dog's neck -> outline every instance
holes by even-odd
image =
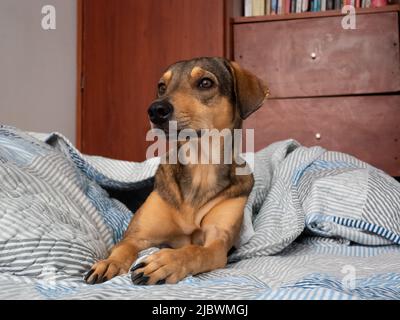
[[[176,181],[181,192],[183,202],[190,204],[193,208],[199,208],[212,199],[231,184],[231,177],[233,169],[235,165],[235,152],[238,152],[234,149],[233,136],[231,140],[220,137],[214,138],[210,136],[178,143],[178,162],[176,166]]]

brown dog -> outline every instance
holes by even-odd
[[[239,234],[246,202],[253,185],[253,175],[237,175],[235,171],[239,164],[233,159],[232,164],[161,164],[156,173],[154,190],[133,217],[122,241],[115,245],[107,259],[97,262],[87,274],[85,279],[88,284],[100,283],[127,272],[137,257],[138,252],[153,246],[169,246],[151,255],[131,270],[133,284],[149,284],[176,283],[187,276],[222,268],[226,265],[228,252],[232,247]],[[151,122],[158,128],[168,131],[168,122],[172,120],[177,121],[177,130],[192,129],[198,132],[202,129],[237,129],[242,127],[242,121],[261,106],[269,92],[262,81],[235,63],[222,58],[199,58],[191,60],[179,62],[169,67],[160,80],[158,87],[158,97],[151,105],[148,111]]]

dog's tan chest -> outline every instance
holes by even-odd
[[[205,216],[210,213],[215,206],[225,199],[225,197],[221,196],[215,198],[207,203],[199,209],[195,209],[189,205],[185,204],[181,206],[180,210],[174,212],[173,217],[182,233],[181,237],[178,237],[172,242],[170,244],[175,247],[179,247],[186,244],[193,244],[202,245],[204,240],[204,233],[202,229],[202,222]]]
[[[201,227],[201,223],[203,219],[212,209],[214,207],[226,198],[223,196],[218,196],[209,201],[205,204],[199,208],[195,208],[188,204],[184,204],[180,209],[178,214],[182,221],[182,224],[190,226],[187,230],[191,230],[192,227],[199,228]]]
[[[191,184],[190,188],[186,194],[184,194],[185,201],[189,203],[194,204],[201,198],[205,197],[212,187],[216,185],[217,179],[216,169],[212,166],[208,165],[196,165],[191,168],[189,166],[189,170],[191,171]]]

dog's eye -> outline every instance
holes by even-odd
[[[158,83],[158,94],[160,95],[164,95],[166,91],[166,85],[164,83],[160,83],[159,85]]]
[[[202,89],[207,89],[211,88],[214,84],[213,80],[212,80],[208,78],[204,78],[202,79],[201,79],[198,85],[199,88]]]

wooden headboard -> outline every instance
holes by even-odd
[[[247,18],[243,17],[233,19],[233,42],[234,60],[266,81],[271,91],[271,97],[262,108],[245,121],[245,128],[255,128],[255,146],[257,150],[275,141],[292,138],[307,146],[320,145],[328,149],[351,154],[387,172],[393,176],[400,176],[400,71],[399,38],[399,5],[371,9],[357,9],[355,30],[342,29],[342,14],[338,11],[268,16]]]

